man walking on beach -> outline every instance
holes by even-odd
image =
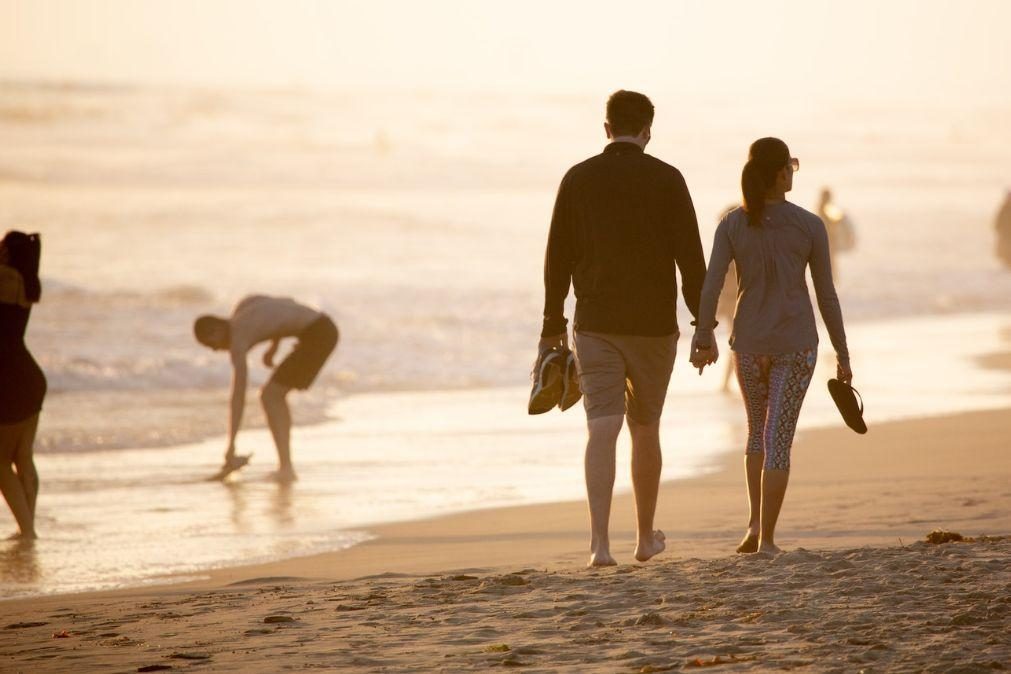
[[[261,400],[277,450],[279,460],[278,481],[289,482],[296,479],[290,456],[291,417],[286,398],[292,388],[304,390],[311,385],[337,343],[339,334],[336,326],[326,314],[286,298],[252,295],[244,298],[237,304],[230,318],[202,315],[194,322],[194,333],[198,342],[214,350],[229,350],[233,367],[230,413],[229,440],[223,466],[217,477],[221,478],[247,464],[249,456],[236,456],[235,441],[244,410],[247,381],[247,354],[252,347],[262,342],[271,342],[263,357],[264,364],[271,369],[281,338],[296,337],[298,341],[294,349],[277,367],[261,391]]]
[[[591,566],[615,565],[609,546],[609,517],[615,473],[616,441],[626,417],[632,441],[632,474],[637,520],[636,560],[645,561],[665,549],[664,534],[653,529],[662,459],[659,438],[659,423],[675,356],[678,331],[676,316],[677,285],[675,264],[681,271],[684,298],[693,315],[697,313],[705,266],[694,207],[684,179],[677,169],[643,152],[651,136],[654,107],[646,95],[624,90],[616,92],[607,100],[605,131],[609,142],[603,152],[571,168],[561,181],[552,217],[545,258],[545,308],[539,351],[568,345],[564,304],[571,281],[576,297],[573,337],[588,426],[585,468],[591,527]]]

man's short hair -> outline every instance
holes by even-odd
[[[641,93],[624,90],[620,90],[613,93],[608,99],[606,109],[606,119],[610,126],[613,136],[636,136],[646,127],[651,125],[654,117],[654,107],[650,99]]]
[[[211,334],[216,330],[223,326],[227,329],[229,325],[227,320],[220,317],[209,315],[202,315],[195,320],[193,328],[195,339],[202,344],[207,345]]]

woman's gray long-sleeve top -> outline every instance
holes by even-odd
[[[702,292],[697,324],[700,335],[705,335],[714,328],[717,304],[731,259],[736,262],[738,279],[737,301],[730,344],[734,351],[761,354],[783,354],[814,348],[818,345],[818,335],[805,274],[809,264],[818,304],[839,361],[848,364],[849,357],[839,300],[833,283],[828,238],[824,224],[818,216],[789,202],[767,203],[760,226],[749,226],[747,212],[740,208],[731,211],[719,223]]]

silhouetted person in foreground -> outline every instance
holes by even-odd
[[[995,220],[996,240],[996,253],[998,257],[1007,268],[1011,269],[1011,188],[1007,192],[1005,199],[996,216]]]
[[[41,288],[38,274],[40,254],[39,236],[10,230],[0,242],[0,488],[19,526],[20,533],[14,536],[29,539],[37,538],[34,524],[39,481],[33,458],[33,447],[40,412],[47,388],[46,378],[25,344],[24,337],[32,306],[40,300]]]
[[[832,263],[834,280],[838,280],[838,268],[837,264],[838,254],[852,251],[856,246],[856,235],[854,227],[848,215],[834,202],[831,190],[825,186],[821,191],[817,210],[817,214],[821,219],[826,229],[829,242],[829,249]]]
[[[603,152],[571,168],[561,181],[552,218],[545,257],[545,309],[539,350],[568,345],[564,301],[572,284],[576,298],[573,340],[588,426],[585,468],[591,527],[591,566],[615,565],[609,546],[609,518],[615,472],[615,444],[626,418],[632,438],[632,474],[637,520],[636,560],[645,561],[665,549],[664,534],[652,529],[661,469],[659,424],[675,356],[677,339],[675,265],[681,269],[684,297],[693,314],[697,311],[705,269],[695,212],[686,183],[677,169],[643,152],[651,136],[654,107],[646,95],[620,90],[608,99],[604,129],[609,142]]]
[[[264,365],[274,369],[273,360],[282,338],[294,337],[298,340],[293,350],[277,367],[261,391],[261,400],[278,453],[279,463],[277,478],[285,483],[296,479],[290,456],[291,417],[286,397],[291,389],[305,390],[311,385],[338,342],[338,329],[326,314],[286,298],[252,295],[244,298],[237,304],[230,318],[203,315],[195,321],[194,330],[197,341],[213,349],[229,351],[233,367],[228,445],[220,478],[246,464],[249,457],[236,455],[235,441],[244,410],[247,381],[247,353],[257,344],[270,341],[270,345],[263,357]]]
[[[837,355],[837,377],[848,383],[852,378],[840,304],[833,283],[827,231],[820,217],[785,200],[800,164],[782,140],[765,137],[752,144],[742,175],[744,206],[727,214],[718,225],[700,305],[692,362],[699,369],[717,361],[718,351],[713,334],[717,302],[730,261],[736,262],[739,290],[730,343],[734,353],[739,383],[744,399],[749,427],[745,461],[750,510],[749,528],[737,551],[778,553],[773,536],[789,478],[791,447],[801,406],[816,365],[818,335],[805,277],[806,269],[810,266],[819,308]]]

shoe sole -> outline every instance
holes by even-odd
[[[582,392],[579,383],[578,374],[574,358],[570,353],[566,362],[565,373],[563,379],[563,392],[560,400],[558,406],[561,411],[565,411],[577,403],[582,397]]]
[[[528,404],[528,413],[533,415],[546,413],[558,405],[564,391],[563,373],[560,366],[557,362],[558,357],[546,357],[541,364],[537,379]]]

